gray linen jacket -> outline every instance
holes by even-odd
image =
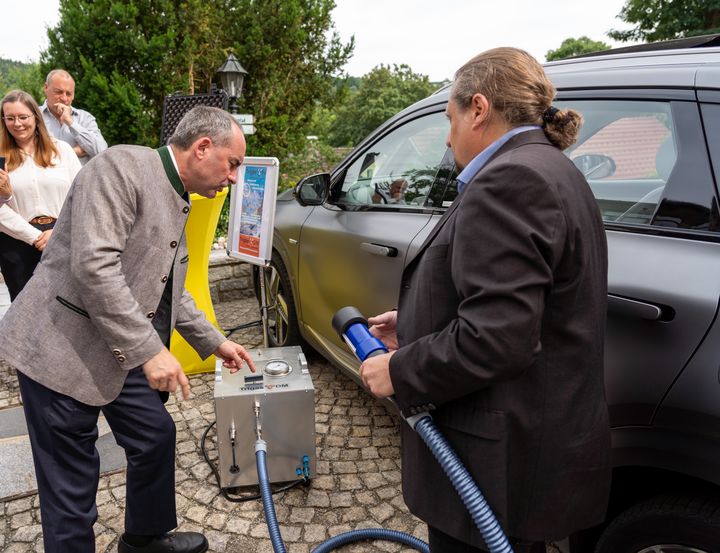
[[[601,217],[588,184],[571,162],[538,130],[515,135],[491,157],[446,212],[403,273],[398,312],[399,349],[389,361],[397,403],[406,415],[431,409],[434,420],[469,469],[508,535],[528,540],[559,539],[603,520],[610,491],[610,433],[603,378],[603,348],[607,294],[607,245]],[[444,532],[481,548],[483,541],[442,469],[418,435],[403,423],[402,476],[405,501],[413,513]]]
[[[162,159],[158,151],[138,146],[115,146],[93,158],[78,174],[68,195],[50,240],[34,275],[0,322],[0,356],[30,378],[51,389],[90,405],[104,405],[115,399],[121,390],[128,371],[141,365],[162,350],[163,344],[151,322],[172,269],[172,310],[171,323],[203,358],[209,356],[225,338],[205,317],[184,288],[188,257],[184,231],[190,207],[181,195],[183,186],[169,158]]]

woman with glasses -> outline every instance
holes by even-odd
[[[0,113],[2,120],[0,135],[0,156],[5,157],[5,168],[0,170],[0,185],[13,194],[4,204],[0,203],[0,267],[12,300],[16,297],[30,278],[51,235],[54,225],[73,180],[81,165],[71,146],[64,142],[53,139],[48,133],[37,103],[30,94],[20,90],[13,90],[5,95],[0,104]]]

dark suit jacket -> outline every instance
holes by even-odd
[[[556,539],[604,520],[610,480],[610,438],[603,379],[603,346],[607,290],[607,245],[601,218],[588,184],[570,161],[539,130],[522,133],[510,139],[486,164],[446,212],[403,274],[398,313],[398,338],[401,347],[391,359],[390,370],[396,398],[405,415],[429,408],[439,426],[470,470],[509,536],[531,540]],[[484,544],[452,487],[426,446],[407,425],[403,425],[403,491],[410,510],[426,522],[457,538],[477,546]]]

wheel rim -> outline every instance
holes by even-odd
[[[699,549],[683,545],[671,544],[658,544],[641,549],[636,553],[712,553],[703,549]]]
[[[288,307],[281,284],[280,277],[275,267],[271,266],[269,271],[266,271],[266,281],[265,285],[268,323],[268,333],[270,337],[275,344],[283,344],[286,338],[289,324]]]

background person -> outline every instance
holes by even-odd
[[[70,144],[83,165],[93,157],[107,148],[107,144],[92,114],[72,106],[75,92],[75,83],[72,77],[66,70],[56,69],[48,73],[44,87],[46,101],[42,104],[41,109],[47,127],[51,135]]]
[[[610,488],[610,434],[603,378],[603,347],[607,293],[607,243],[597,204],[583,176],[561,152],[575,141],[581,118],[576,112],[550,106],[556,91],[538,63],[524,51],[499,47],[476,56],[457,71],[446,112],[450,121],[449,143],[459,168],[458,195],[404,271],[398,311],[371,318],[372,330],[394,351],[366,360],[361,367],[362,382],[378,397],[394,395],[405,416],[428,410],[481,488],[517,553],[544,552],[546,539],[556,541],[603,521]],[[484,542],[446,476],[421,438],[403,423],[402,463],[404,499],[412,512],[427,523],[432,553],[484,552]]]
[[[392,181],[387,191],[380,190],[377,186],[372,198],[374,203],[397,204],[405,204],[405,193],[408,187],[407,179],[401,178]]]
[[[54,225],[73,180],[81,166],[71,147],[65,142],[53,139],[48,133],[36,102],[27,92],[15,90],[6,94],[0,105],[3,122],[0,134],[0,155],[6,158],[6,171],[0,171],[0,186],[12,187],[12,198],[0,207],[0,267],[12,300],[18,295],[32,275],[49,240]]]
[[[201,553],[208,549],[208,541],[198,532],[171,532],[177,525],[175,499],[175,425],[156,390],[172,392],[179,388],[187,400],[190,388],[182,367],[166,347],[174,327],[204,359],[215,353],[234,371],[245,361],[255,370],[247,351],[227,339],[205,318],[183,286],[187,269],[186,222],[190,211],[189,192],[212,198],[230,182],[235,182],[246,148],[241,129],[229,114],[217,108],[196,107],[183,117],[168,145],[157,150],[138,146],[116,146],[99,155],[79,173],[68,196],[54,232],[53,242],[23,293],[0,320],[0,356],[16,368],[32,448],[39,493],[45,553],[92,552],[96,544],[92,527],[97,518],[96,496],[100,462],[96,447],[98,414],[102,411],[127,459],[125,530],[119,541],[119,553]]]

